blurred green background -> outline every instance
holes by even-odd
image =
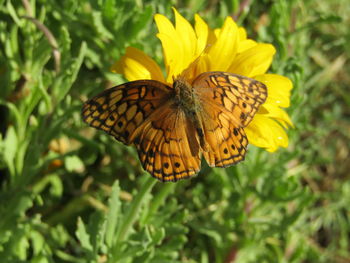
[[[205,262],[350,262],[350,164],[349,160],[350,110],[350,5],[348,0],[331,1],[325,0],[230,0],[220,1],[188,0],[184,1],[94,0],[11,0],[0,0],[0,175],[0,262],[7,262]],[[251,146],[245,162],[227,169],[211,169],[204,165],[198,177],[176,183],[160,183],[142,171],[135,149],[122,145],[103,133],[88,127],[81,121],[80,112],[83,101],[109,87],[123,83],[125,79],[109,71],[110,66],[121,56],[127,46],[138,47],[161,63],[162,59],[161,45],[155,35],[156,31],[153,15],[160,12],[173,20],[172,6],[193,23],[194,13],[199,13],[212,28],[221,26],[226,16],[232,15],[239,24],[247,29],[249,37],[261,42],[271,43],[278,49],[270,72],[288,76],[294,84],[289,112],[296,127],[288,131],[291,145],[272,154]]]

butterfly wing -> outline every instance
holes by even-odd
[[[145,170],[161,181],[175,181],[196,175],[200,169],[200,155],[199,146],[193,124],[189,122],[184,113],[181,109],[174,109],[170,104],[168,107],[164,107],[158,116],[153,116],[151,121],[147,123],[142,133],[138,139],[139,143],[137,145],[140,160]]]
[[[193,126],[185,117],[182,111],[173,107],[169,99],[172,95],[173,90],[166,85],[160,82],[152,80],[141,80],[123,84],[107,90],[87,101],[83,107],[82,114],[84,121],[91,126],[104,131],[125,144],[134,144],[138,151],[140,160],[144,169],[153,176],[162,181],[174,181],[192,176],[198,173],[200,168],[200,157],[199,148]]]
[[[84,103],[82,111],[83,120],[88,124],[93,127],[104,131],[117,139],[127,145],[133,143],[134,139],[141,131],[141,126],[150,115],[156,113],[162,105],[166,104],[171,88],[160,82],[152,80],[140,80],[123,84],[106,90]]]
[[[205,139],[209,146],[209,150],[202,153],[210,166],[225,167],[232,165],[243,160],[246,152],[248,141],[243,128],[249,124],[259,107],[267,99],[267,90],[265,85],[255,80],[235,74],[222,72],[207,72],[198,76],[192,84],[201,101],[202,109],[201,113]]]
[[[242,126],[238,126],[231,122],[229,114],[223,111],[218,107],[208,104],[204,108],[202,113],[201,113],[205,140],[209,146],[206,151],[202,152],[209,166],[214,167],[227,167],[244,160],[245,155],[248,142],[244,130]]]
[[[200,95],[202,100],[216,105],[220,108],[229,113],[232,120],[236,122],[236,125],[241,125],[244,127],[250,123],[261,104],[264,103],[267,97],[267,87],[262,83],[253,79],[232,73],[222,72],[205,72],[207,73],[200,74],[194,81],[192,85]]]

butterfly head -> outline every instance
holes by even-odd
[[[184,78],[180,77],[174,81],[173,86],[175,94],[174,98],[175,102],[175,104],[184,110],[184,112],[188,115],[192,115],[200,110],[200,106],[198,97],[195,91],[191,85]]]

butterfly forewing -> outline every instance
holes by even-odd
[[[206,72],[197,77],[192,84],[200,95],[203,103],[210,102],[214,103],[229,113],[233,122],[234,120],[237,126],[241,125],[245,127],[250,123],[261,104],[264,103],[267,97],[267,87],[262,83],[253,79],[231,73],[223,72]]]
[[[247,126],[252,119],[261,104],[266,100],[267,94],[267,90],[264,84],[252,79],[230,73],[220,72],[208,72],[200,75],[196,78],[192,84],[201,102],[202,108],[201,112],[205,139],[209,145],[209,151],[204,151],[203,154],[209,165],[217,167],[226,167],[234,164],[240,161],[244,160],[248,141],[243,128]]]
[[[151,80],[143,80],[131,82],[108,89],[86,102],[83,107],[82,114],[84,121],[91,126],[104,131],[113,136],[118,140],[128,145],[134,142],[134,138],[143,130],[141,128],[145,123],[151,114],[156,114],[160,107],[166,103],[170,88],[160,82]]]

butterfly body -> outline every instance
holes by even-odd
[[[174,81],[173,88],[174,88],[175,96],[173,96],[174,106],[179,108],[176,110],[181,110],[185,115],[187,119],[191,122],[199,138],[201,148],[205,151],[207,150],[207,145],[204,139],[203,129],[203,125],[202,125],[200,116],[203,114],[202,109],[202,103],[196,91],[184,78],[180,77]],[[193,146],[190,148],[199,148]]]
[[[179,79],[175,80],[173,86],[175,94],[174,99],[175,105],[179,106],[186,114],[190,119],[192,117],[191,116],[195,115],[195,113],[201,110],[201,106],[199,102],[198,96],[192,86],[183,79],[179,78]]]
[[[193,176],[199,172],[202,154],[211,167],[226,167],[243,160],[245,155],[248,142],[243,128],[249,124],[259,107],[265,100],[267,96],[267,90],[265,85],[255,80],[231,73],[219,72],[206,72],[198,76],[192,83],[188,83],[187,79],[181,76],[174,81],[172,87],[155,80],[141,80],[126,83],[104,91],[84,104],[82,113],[84,121],[93,127],[103,130],[125,144],[134,144],[138,151],[143,168],[153,176],[162,181],[175,181]]]

